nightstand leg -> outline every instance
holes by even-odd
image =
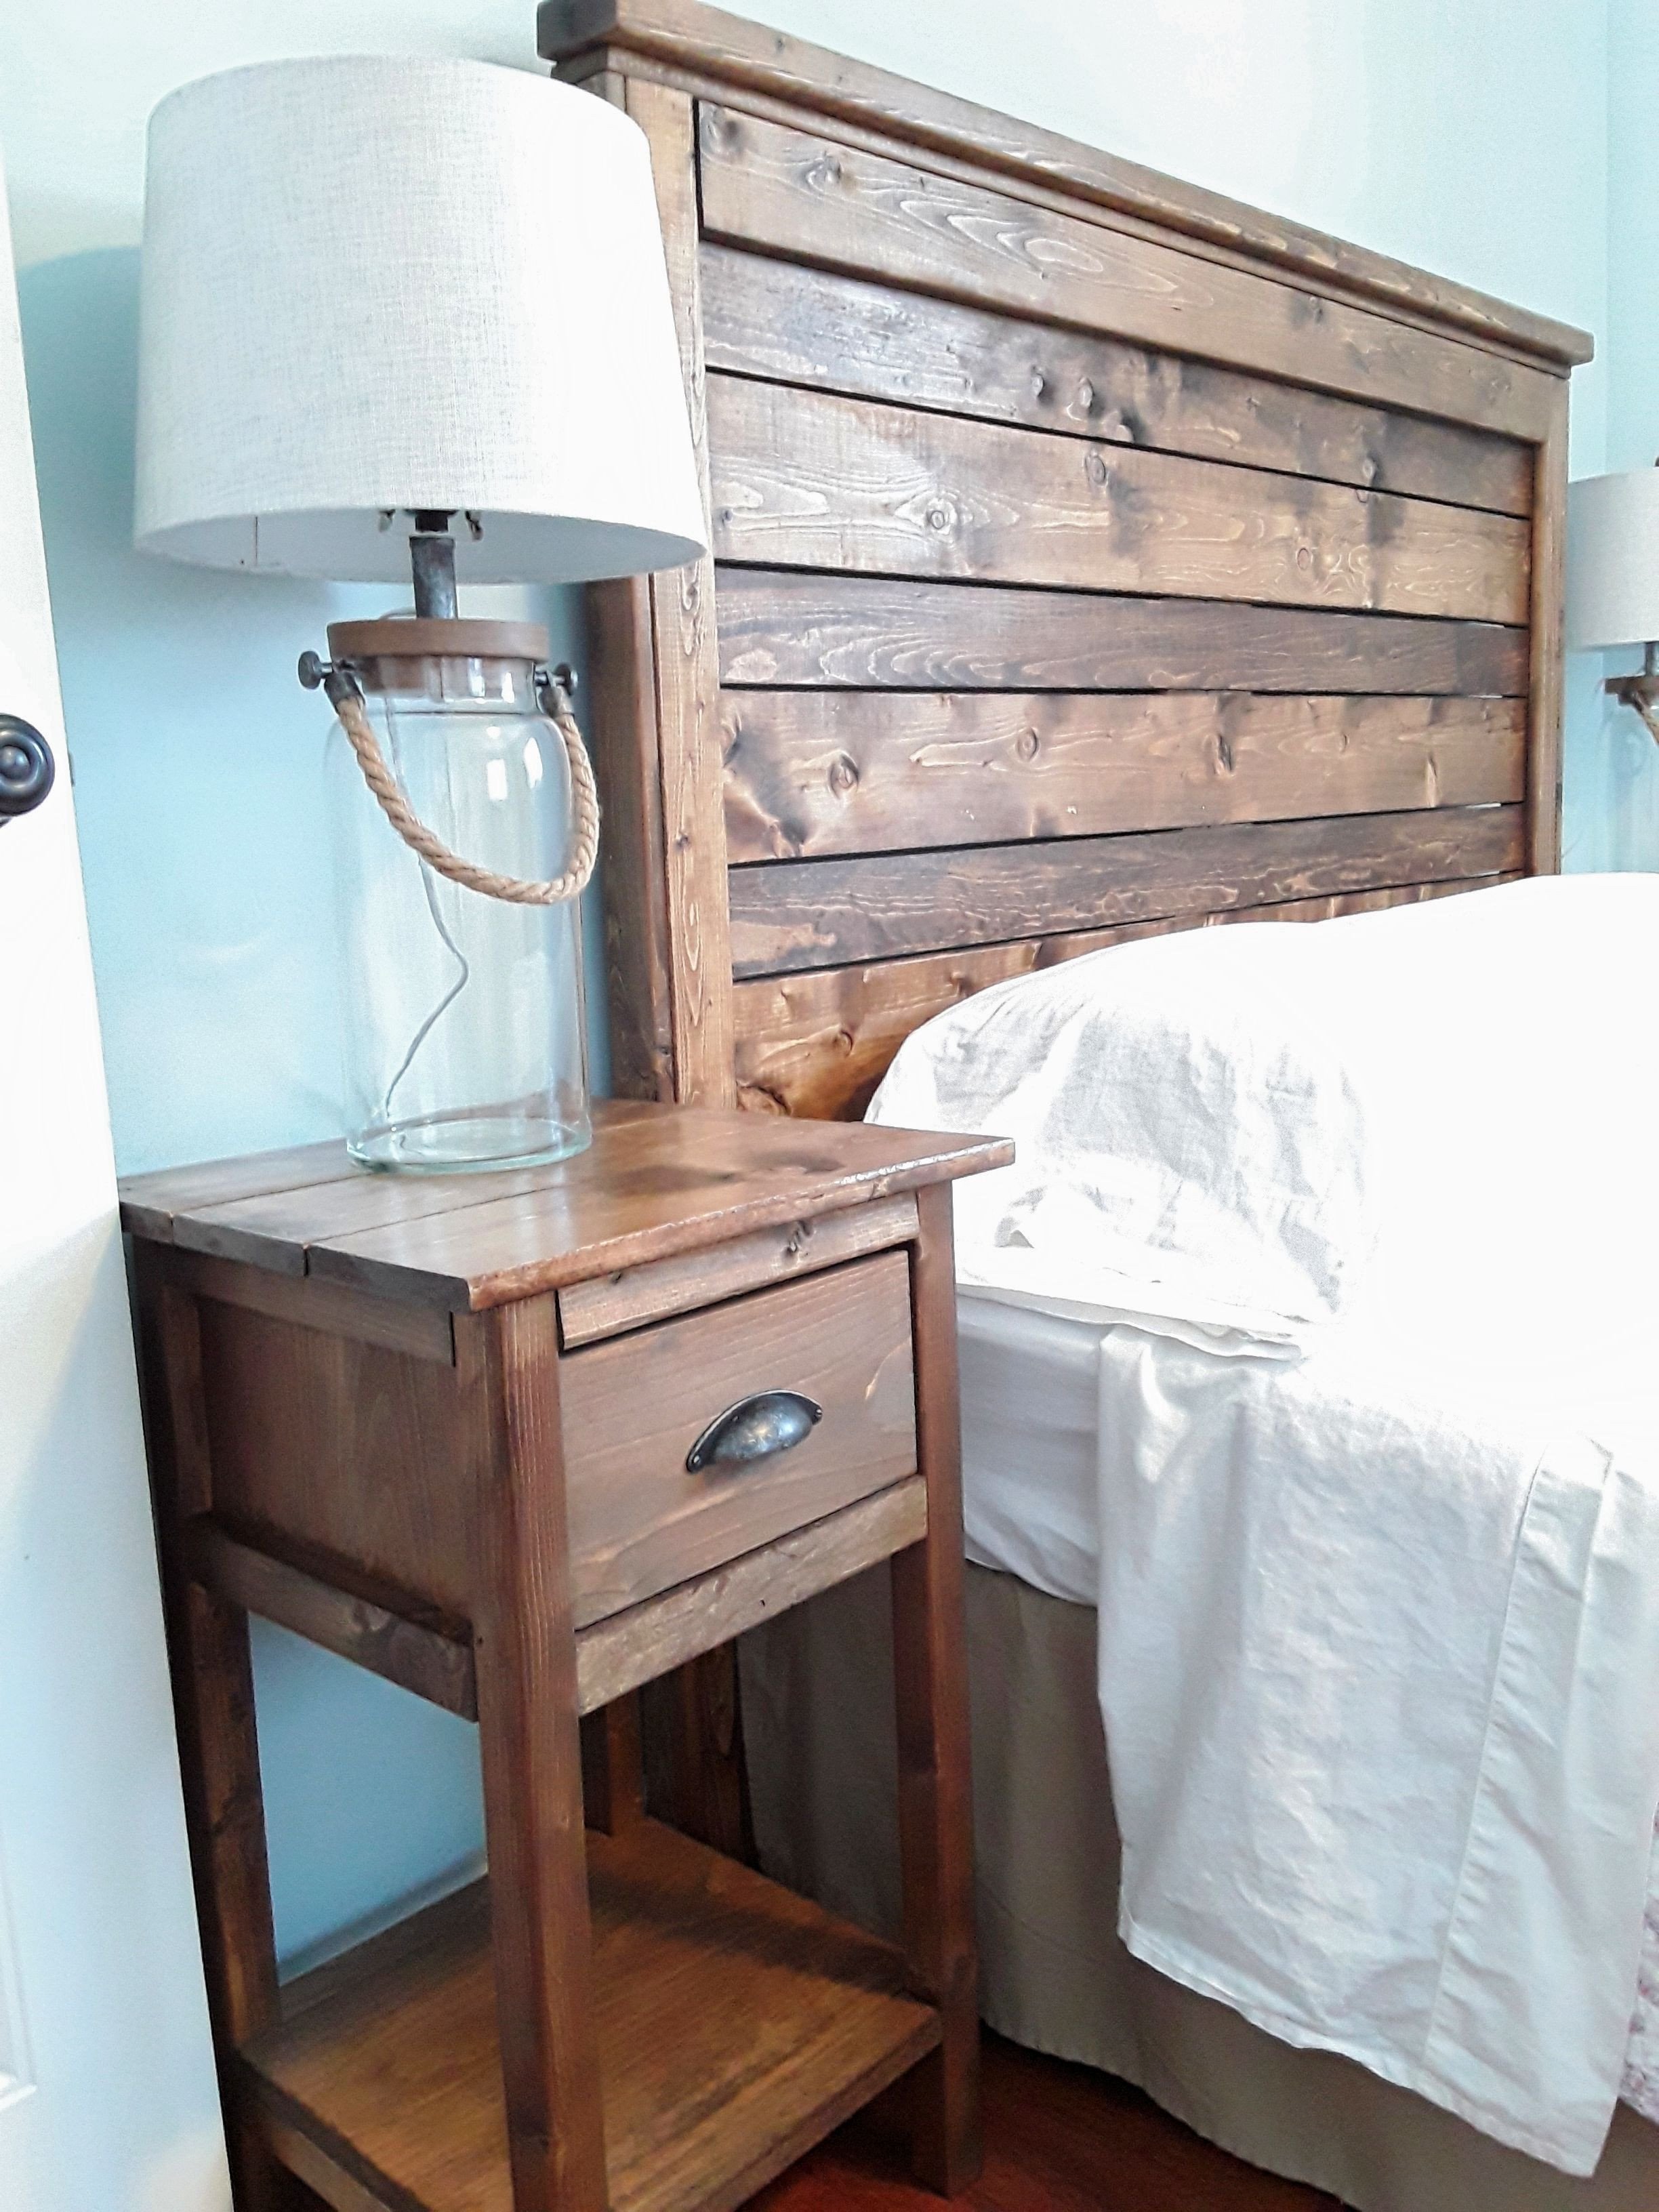
[[[135,1255],[143,1392],[185,1805],[236,2212],[273,2212],[291,2202],[286,2174],[269,2152],[248,2107],[234,2057],[239,2048],[276,2020],[278,1985],[246,1614],[204,1590],[190,1578],[183,1538],[187,1523],[213,1504],[198,1310],[193,1298],[168,1281],[153,1247],[139,1245]]]
[[[920,1464],[927,1485],[929,1535],[891,1560],[905,1949],[914,1989],[941,2009],[943,2044],[915,2072],[915,2166],[919,2180],[945,2196],[956,2195],[977,2176],[981,2162],[978,2100],[979,2041],[968,1688],[963,1634],[960,1458],[951,1188],[937,1184],[919,1194],[921,1237],[913,1250],[913,1302]]]
[[[474,1629],[495,1983],[515,2212],[604,2212],[608,2202],[601,2093],[593,2030],[592,1971],[574,1632],[568,1585],[554,1299],[544,1296],[457,1323],[457,1358],[484,1386],[480,1403],[501,1408],[481,1501],[484,1548]]]

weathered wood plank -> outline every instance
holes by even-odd
[[[732,943],[736,975],[787,972],[1222,908],[1504,872],[1524,865],[1525,809],[1503,806],[1341,817],[1284,823],[1250,823],[908,854],[902,867],[882,857],[773,862],[731,870]]]
[[[578,1698],[584,1714],[644,1684],[706,1649],[711,1637],[734,1638],[819,1591],[839,1583],[925,1536],[927,1516],[926,1483],[918,1474],[757,1551],[578,1632]]]
[[[1017,186],[1054,191],[1132,220],[1192,236],[1215,249],[1279,265],[1304,283],[1380,300],[1389,307],[1444,321],[1489,343],[1515,344],[1563,367],[1591,357],[1588,334],[1449,280],[1045,130],[693,0],[543,0],[538,16],[538,51],[568,75],[605,49],[666,69],[682,68],[767,100],[775,99],[1000,173]]]
[[[908,1240],[915,1235],[917,1214],[914,1196],[887,1198],[819,1218],[791,1222],[679,1258],[661,1260],[570,1286],[558,1293],[562,1335],[567,1351],[672,1316],[700,1310],[755,1290],[807,1275]]]
[[[1332,607],[1522,623],[1528,617],[1529,529],[1516,518],[1096,441],[1082,441],[713,374],[707,381],[714,552],[720,559],[775,566]]]
[[[1291,383],[1245,374],[1113,338],[1029,322],[915,293],[714,245],[704,245],[701,258],[706,360],[711,368],[1054,432],[1243,465],[1519,515],[1531,512],[1534,448],[1517,440],[1332,397]]]
[[[466,1719],[477,1719],[473,1650],[465,1624],[441,1625],[413,1617],[395,1601],[383,1602],[343,1586],[334,1574],[326,1578],[265,1550],[242,1543],[201,1516],[189,1528],[192,1576],[216,1597],[282,1626]]]
[[[1561,386],[1549,431],[1537,458],[1539,502],[1534,525],[1530,689],[1529,823],[1529,867],[1533,872],[1553,872],[1560,868],[1565,690],[1564,611],[1567,522],[1568,393]]]
[[[727,856],[736,863],[1251,821],[1516,801],[1526,797],[1526,709],[1522,701],[1230,693],[1096,694],[912,693],[759,690],[727,693],[723,706]]]
[[[1137,236],[874,153],[709,103],[700,113],[701,183],[705,233],[716,239],[1088,330],[1360,398],[1536,440],[1545,434],[1553,376],[1470,344],[1268,276],[1201,258],[1172,243]]]
[[[1495,625],[1263,607],[1215,601],[1146,599],[726,568],[717,572],[721,676],[726,687],[819,686],[933,690],[1189,690],[1525,696],[1528,688],[1527,633]]]
[[[1482,884],[1513,879],[1507,876],[1396,887],[1257,907],[1176,915],[1115,927],[738,983],[733,991],[738,1100],[750,1110],[823,1119],[860,1119],[901,1043],[920,1024],[988,986],[1111,945],[1188,928],[1254,921],[1310,921],[1459,894]]]
[[[707,557],[649,579],[665,898],[668,918],[668,999],[675,1101],[718,1106],[730,1102],[732,1081],[723,874],[720,838],[720,797],[715,765],[717,687],[713,562]],[[650,147],[694,447],[707,494],[707,434],[697,266],[698,220],[693,104],[686,94],[631,78],[626,87],[626,112],[645,131]]]

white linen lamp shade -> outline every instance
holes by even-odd
[[[1571,486],[1566,609],[1566,643],[1575,651],[1644,644],[1659,639],[1659,467],[1581,479]]]
[[[706,534],[646,138],[607,101],[550,80],[488,64],[419,58],[345,57],[257,64],[188,84],[161,102],[150,121],[141,305],[136,538],[141,549],[191,562],[362,582],[408,577],[410,513],[476,517],[454,532],[460,581],[568,581],[678,566],[703,550]]]

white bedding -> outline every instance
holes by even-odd
[[[1233,1438],[1237,1448],[1293,1447],[1300,1457],[1328,1450],[1344,1455],[1362,1483],[1395,1480],[1401,1439],[1397,1389],[1381,1371],[1368,1383],[1346,1356],[1328,1365],[1316,1354],[1296,1364],[1218,1357],[1138,1330],[1066,1317],[965,1291],[959,1296],[965,1524],[969,1557],[1058,1597],[1092,1606],[1100,1603],[1102,1466],[1120,1461],[1119,1480],[1128,1480],[1133,1439],[1147,1427],[1148,1407],[1177,1407],[1194,1429]],[[1659,2124],[1659,1835],[1648,1885],[1644,1942],[1620,2087],[1624,2100]],[[1355,1394],[1369,1388],[1394,1393],[1394,1403],[1355,1413]]]
[[[1631,1019],[1625,975],[1659,951],[1659,878],[1546,878],[1329,923],[1189,933],[1115,948],[970,998],[908,1039],[872,1107],[872,1119],[1014,1136],[1015,1165],[957,1188],[959,1278],[1000,1298],[1097,1323],[1097,1521],[1100,1692],[1123,1849],[1120,1930],[1137,1956],[1293,2043],[1338,2051],[1570,2174],[1594,2172],[1626,2072],[1659,1806],[1659,1194],[1650,1115],[1659,1088],[1659,1026]]]

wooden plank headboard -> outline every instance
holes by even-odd
[[[1583,334],[687,0],[546,0],[540,42],[562,74],[627,106],[651,139],[694,428],[707,473],[713,556],[683,573],[591,592],[594,733],[605,801],[608,960],[618,1089],[832,1116],[857,1113],[911,1027],[984,983],[1127,935],[1267,914],[1308,916],[1430,896],[1559,864],[1561,572],[1568,374],[1591,349]]]

